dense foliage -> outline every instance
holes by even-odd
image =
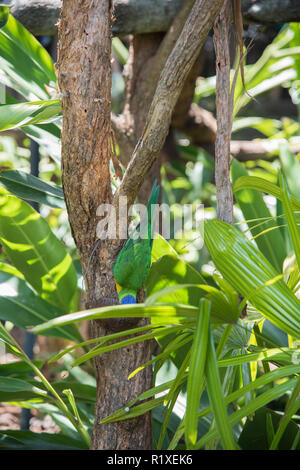
[[[132,418],[152,410],[155,448],[187,449],[300,449],[300,303],[299,299],[300,259],[299,213],[300,209],[300,160],[289,148],[299,141],[299,120],[243,116],[243,109],[250,101],[276,87],[285,87],[298,107],[300,102],[300,28],[298,24],[285,25],[256,63],[245,67],[246,92],[239,77],[236,85],[233,135],[245,129],[253,129],[275,144],[272,158],[243,164],[233,159],[231,168],[235,205],[235,227],[215,219],[215,188],[212,182],[214,161],[206,152],[179,139],[178,149],[182,157],[181,163],[165,165],[162,169],[163,198],[167,203],[205,203],[204,247],[199,249],[199,234],[192,230],[186,240],[156,238],[153,246],[151,271],[147,283],[147,296],[144,304],[114,306],[80,311],[80,298],[83,284],[80,265],[68,226],[59,170],[61,121],[59,93],[52,59],[39,42],[10,15],[0,31],[0,81],[6,88],[6,104],[0,105],[0,131],[19,129],[41,146],[40,178],[30,176],[28,164],[29,150],[26,141],[20,147],[11,137],[1,136],[1,166],[7,168],[0,173],[0,239],[2,246],[0,269],[0,338],[15,361],[0,364],[0,402],[37,410],[52,417],[62,432],[51,436],[27,431],[4,430],[0,432],[0,449],[88,449],[94,416],[96,388],[91,359],[97,355],[141,341],[150,340],[158,342],[151,362],[140,367],[153,366],[155,378],[153,388],[102,421],[107,422]],[[150,317],[151,324],[102,338],[86,340],[83,330],[84,320],[115,317]],[[13,326],[59,340],[60,348],[32,362],[14,338]],[[215,96],[215,76],[200,80],[195,91],[195,102]],[[114,39],[114,52],[121,61],[126,55],[124,44]],[[40,203],[40,214],[25,200]],[[123,86],[112,89],[116,101]]]

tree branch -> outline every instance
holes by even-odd
[[[117,211],[119,196],[127,196],[128,205],[132,204],[147,174],[163,145],[169,130],[172,113],[186,79],[222,5],[223,0],[196,0],[184,27],[162,71],[159,81],[149,112],[146,124],[142,135],[135,149],[120,186],[114,196],[113,203]]]
[[[167,31],[174,18],[178,12],[183,2],[182,0],[114,0],[115,21],[112,28],[114,36],[120,36],[130,34],[161,32]],[[30,31],[36,35],[52,35],[57,33],[56,23],[59,19],[61,0],[18,0],[12,8],[12,14]],[[270,23],[278,24],[293,21],[300,21],[300,2],[293,0],[243,0],[243,13],[245,22]],[[12,4],[14,0],[6,0],[6,4]]]

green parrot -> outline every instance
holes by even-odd
[[[131,304],[136,303],[136,296],[139,289],[144,285],[150,269],[151,263],[151,256],[153,241],[151,236],[153,224],[151,213],[151,206],[157,203],[159,190],[155,180],[147,205],[147,223],[138,225],[132,234],[126,240],[120,252],[114,265],[113,271],[119,298],[120,304]]]

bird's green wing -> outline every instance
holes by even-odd
[[[134,303],[137,291],[142,287],[146,280],[151,266],[151,254],[153,241],[152,236],[152,230],[154,221],[152,215],[151,206],[157,203],[159,190],[155,180],[147,206],[148,221],[147,222],[147,233],[141,233],[141,228],[139,224],[133,233],[125,242],[118,256],[113,268],[114,276],[117,285],[120,301],[123,303]]]

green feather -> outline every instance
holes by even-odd
[[[126,291],[130,291],[136,295],[137,291],[144,285],[150,269],[151,263],[151,254],[153,242],[151,235],[153,225],[153,221],[151,215],[151,205],[157,203],[159,191],[155,181],[151,192],[147,206],[148,221],[146,229],[149,233],[145,234],[141,233],[141,225],[137,226],[134,232],[125,242],[118,256],[113,269],[115,281],[123,288],[119,293],[120,301]]]

